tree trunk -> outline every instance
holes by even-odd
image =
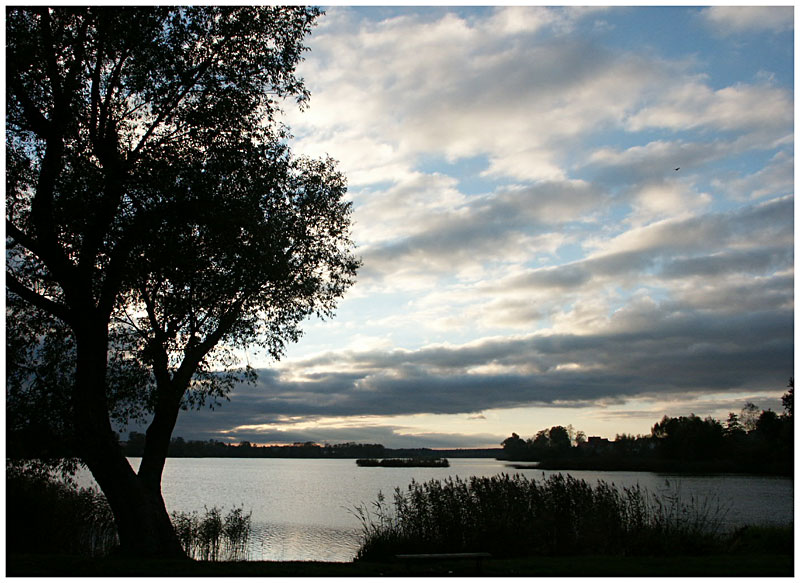
[[[160,480],[143,480],[136,474],[124,455],[110,424],[106,397],[107,331],[98,326],[91,331],[88,326],[76,332],[77,359],[76,364],[76,383],[73,395],[73,410],[77,441],[82,460],[86,463],[106,498],[114,515],[120,541],[120,551],[124,554],[145,557],[186,557],[170,520],[160,489]]]

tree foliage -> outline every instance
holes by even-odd
[[[637,436],[621,434],[612,441],[596,437],[578,439],[580,432],[576,432],[575,446],[571,448],[569,439],[570,429],[558,426],[538,431],[533,439],[523,440],[516,433],[502,442],[504,458],[512,460],[537,461],[555,469],[594,469],[665,470],[748,471],[789,474],[793,467],[794,436],[793,419],[793,380],[789,380],[788,389],[781,398],[785,413],[779,414],[771,410],[762,410],[748,401],[739,414],[731,412],[724,424],[711,417],[701,418],[693,414],[675,417],[665,416],[654,424],[649,435]]]
[[[293,159],[286,145],[287,130],[274,122],[280,97],[291,95],[303,104],[309,95],[292,70],[304,51],[301,42],[319,11],[302,9],[188,7],[181,9],[9,9],[9,87],[7,103],[8,186],[7,190],[8,278],[10,290],[66,322],[82,316],[76,304],[89,303],[116,324],[127,326],[128,340],[162,374],[187,355],[196,372],[195,399],[226,393],[234,379],[209,374],[215,359],[232,364],[222,348],[259,342],[274,356],[299,335],[298,323],[311,312],[330,315],[335,300],[352,281],[356,262],[347,253],[348,206],[341,199],[346,184],[331,160]]]
[[[225,398],[237,381],[252,379],[252,370],[237,367],[236,349],[259,347],[276,359],[301,333],[300,323],[310,315],[331,317],[337,301],[354,281],[358,264],[349,235],[351,207],[344,197],[347,187],[333,160],[295,157],[288,146],[289,130],[278,121],[281,101],[292,98],[304,107],[310,95],[294,71],[306,49],[303,42],[321,11],[302,7],[152,7],[10,7],[7,12],[6,220],[8,320],[14,344],[11,376],[19,405],[28,405],[39,398],[56,432],[72,433],[79,454],[98,479],[119,519],[136,513],[121,509],[126,497],[150,506],[164,506],[157,490],[170,437],[180,408]],[[145,414],[151,419],[137,482],[120,451],[111,426]],[[121,528],[123,546],[130,540]]]

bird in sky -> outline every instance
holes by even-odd
[[[677,167],[673,170],[678,171],[680,170],[680,167]]]

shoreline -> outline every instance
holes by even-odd
[[[774,552],[762,552],[662,557],[626,557],[595,555],[560,557],[534,557],[515,559],[495,558],[484,560],[480,574],[471,563],[443,561],[423,566],[409,566],[400,561],[375,563],[361,562],[339,562],[288,561],[206,562],[186,560],[148,560],[113,557],[99,559],[58,555],[7,555],[6,576],[209,576],[213,577],[230,576],[268,577],[285,576],[330,577],[433,575],[490,576],[792,576],[794,571],[793,554]]]
[[[792,465],[778,464],[766,464],[759,466],[744,467],[727,460],[690,462],[671,460],[634,460],[622,458],[601,459],[559,458],[544,460],[503,460],[511,467],[524,470],[573,471],[610,471],[641,472],[698,475],[720,475],[729,474],[794,478],[794,469]]]

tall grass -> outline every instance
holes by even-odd
[[[205,516],[199,516],[198,513],[173,512],[171,516],[172,522],[184,550],[188,556],[194,559],[208,561],[239,561],[247,559],[247,545],[251,530],[251,513],[245,514],[242,508],[234,508],[223,518],[220,508],[206,509]]]
[[[78,488],[69,476],[58,477],[46,467],[35,463],[6,464],[6,517],[7,551],[13,553],[46,553],[80,555],[93,557],[107,555],[119,544],[113,514],[103,494],[95,488]],[[234,508],[224,516],[219,508],[205,509],[205,514],[173,512],[171,518],[182,546],[189,557],[207,561],[230,560],[246,560],[247,546],[251,530],[251,513],[245,514],[242,508]]]
[[[725,510],[696,500],[684,501],[679,494],[659,497],[637,486],[622,488],[600,481],[593,487],[583,480],[559,474],[537,481],[518,475],[501,475],[491,477],[451,478],[423,483],[412,482],[404,492],[396,488],[391,506],[381,493],[371,507],[359,506],[353,510],[362,523],[362,544],[356,560],[383,560],[400,553],[489,551],[496,556],[518,556],[592,554],[642,555],[704,552],[720,544],[720,527]]]
[[[112,512],[103,495],[96,489],[78,488],[75,484],[53,476],[47,469],[33,463],[6,465],[6,517],[7,551],[21,553],[61,553],[88,556],[103,556],[118,545],[117,532]]]

